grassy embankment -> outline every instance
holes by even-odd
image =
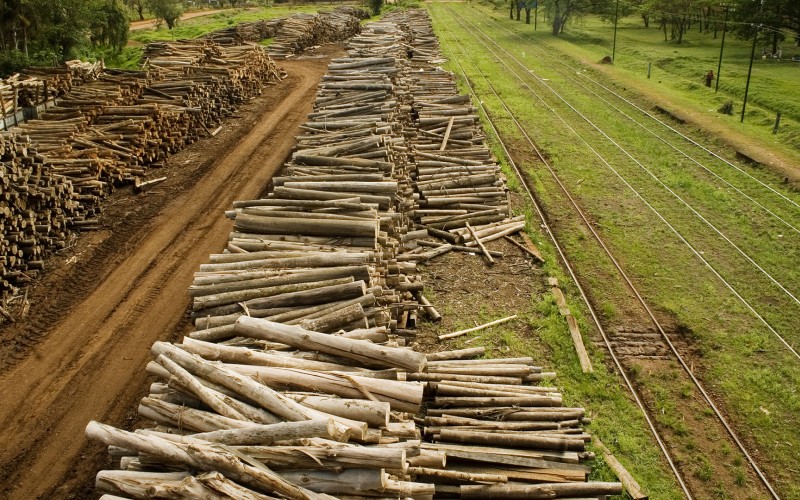
[[[520,83],[477,41],[470,42],[466,28],[442,12],[438,17],[458,36],[483,72],[491,75],[498,90],[539,143],[584,208],[588,209],[601,232],[660,315],[690,333],[685,339],[695,356],[694,370],[701,374],[751,447],[770,452],[759,455],[786,497],[799,495],[791,473],[795,444],[789,440],[800,406],[795,389],[800,381],[797,362],[665,226],[655,221],[652,213],[548,112],[530,95],[525,95]],[[513,37],[468,7],[453,7],[476,24],[555,86],[567,85],[563,94],[648,165],[656,175],[734,239],[794,292],[799,279],[791,264],[797,253],[796,232],[780,230],[773,220],[752,207],[716,179],[698,171],[646,137],[570,82],[570,73],[536,52],[546,44],[555,56],[562,50],[573,56],[588,49],[554,38],[546,32],[532,33],[532,27],[510,22],[506,24],[524,33],[525,41]],[[684,470],[713,494],[732,489],[734,498],[742,495],[753,480],[739,456],[715,434],[709,415],[675,366],[653,371],[647,364],[633,364],[630,373],[638,378],[648,399],[658,408],[656,418],[675,444]],[[620,152],[606,145],[598,146],[602,154],[720,269],[778,330],[795,342],[799,340],[792,326],[797,309],[767,281],[704,224]],[[607,324],[623,322],[627,317],[625,291],[580,227],[562,216],[560,235]],[[504,113],[471,65],[462,63],[507,140],[519,140],[519,135],[503,117]],[[640,447],[618,449],[653,494],[665,491],[646,460],[636,455]],[[554,218],[563,215],[565,203],[549,178],[537,168],[534,174],[541,198]],[[785,216],[797,227],[798,216],[736,175],[720,169],[716,172]],[[600,387],[573,370],[574,377],[559,379],[572,395],[585,400],[590,409]],[[603,437],[641,428],[641,421],[632,418],[605,424],[595,430]],[[571,123],[596,146],[605,142],[573,116]],[[779,190],[779,179],[767,171],[749,172]],[[708,433],[697,437],[692,426],[709,426]],[[563,360],[574,365],[567,340]],[[727,470],[729,479],[716,478],[718,469]],[[558,371],[570,373],[568,366],[556,366]],[[617,407],[616,411],[625,418],[626,412]]]

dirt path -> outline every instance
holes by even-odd
[[[180,21],[184,21],[189,19],[211,15],[237,9],[230,8],[226,9],[219,9],[200,11],[185,13],[180,17]],[[140,21],[132,21],[128,30],[133,31],[151,28],[155,27],[157,23],[157,19],[147,19]],[[250,10],[258,10],[256,9],[247,9]]]
[[[0,421],[3,427],[0,448],[0,497],[14,499],[82,497],[82,490],[105,460],[103,447],[87,443],[82,431],[91,418],[129,428],[146,379],[144,371],[153,341],[175,337],[188,326],[184,315],[190,300],[185,292],[198,265],[224,246],[231,223],[220,215],[234,200],[256,197],[293,146],[296,129],[310,109],[318,80],[325,71],[327,60],[285,62],[290,79],[266,92],[273,95],[259,98],[261,108],[249,112],[259,120],[250,131],[244,130],[240,140],[229,130],[229,150],[204,147],[211,159],[206,173],[153,197],[164,201],[152,214],[146,210],[149,198],[128,201],[127,213],[145,212],[127,222],[124,217],[108,234],[113,248],[93,251],[85,262],[50,279],[38,293],[48,302],[33,308],[29,325],[16,325],[1,336],[4,346],[11,346],[17,356],[4,359],[0,385]],[[114,238],[115,231],[126,232],[133,223],[142,226],[123,238]],[[48,297],[48,286],[55,288]]]

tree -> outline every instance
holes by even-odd
[[[526,24],[530,24],[530,13],[532,9],[537,8],[538,5],[537,0],[527,0],[525,3],[526,18],[525,22]]]
[[[541,0],[540,5],[544,6],[549,17],[552,21],[552,34],[557,35],[563,32],[564,28],[569,20],[574,17],[589,13],[600,13],[607,9],[608,4],[612,0]]]
[[[182,3],[178,0],[146,0],[146,5],[156,18],[165,21],[169,29],[174,28],[183,11]]]
[[[129,28],[129,20],[124,7],[118,0],[104,0],[98,7],[95,14],[92,18],[90,27],[91,31],[91,40],[93,44],[112,47],[118,52],[127,44]]]
[[[771,46],[771,53],[777,52],[780,43],[786,39],[786,31],[795,32],[795,40],[800,32],[800,3],[796,0],[767,0],[763,2],[739,0],[731,10],[731,18],[741,24],[734,24],[731,29],[739,38],[750,39],[754,36],[754,26],[760,24],[765,25],[758,33],[764,44]]]
[[[128,7],[136,11],[140,21],[144,20],[144,16],[143,14],[145,6],[145,0],[125,0]]]
[[[369,0],[369,5],[373,15],[379,15],[383,5],[384,1],[385,0]]]

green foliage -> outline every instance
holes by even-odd
[[[384,2],[384,0],[368,0],[368,4],[371,11],[373,15],[379,15],[383,6]]]
[[[612,0],[541,0],[538,5],[544,8],[552,26],[552,34],[557,35],[563,33],[568,21],[572,19],[588,13],[607,12],[611,7]]]
[[[180,0],[146,0],[146,5],[156,18],[165,22],[170,30],[174,28],[183,11],[183,6]]]
[[[126,10],[122,4],[115,0],[105,0],[99,7],[95,13],[91,18],[90,25],[91,33],[91,40],[95,46],[105,46],[113,48],[117,52],[121,51],[128,41],[129,21]]]
[[[60,60],[72,58],[85,46],[91,43],[101,47],[112,47],[119,51],[127,41],[128,22],[126,10],[119,0],[8,0],[0,4],[1,19],[0,24],[0,59],[3,72],[11,71],[25,65],[49,65]]]

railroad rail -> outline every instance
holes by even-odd
[[[617,259],[589,221],[586,215],[529,135],[486,76],[475,63],[472,55],[457,41],[459,48],[465,59],[469,60],[484,80],[487,86],[513,122],[569,200],[574,209],[605,253],[669,347],[672,353],[690,378],[731,438],[745,457],[751,467],[773,498],[779,498],[777,493],[726,419],[711,399],[701,382],[696,378],[687,364],[642,296]],[[508,158],[510,163],[542,221],[546,232],[553,242],[566,268],[588,308],[596,327],[601,335],[614,363],[643,413],[654,436],[686,496],[693,498],[652,421],[644,405],[626,374],[600,321],[568,258],[547,222],[546,215],[529,184],[527,177],[512,159],[509,151],[486,109],[468,78],[460,61],[455,60],[463,79],[484,114]],[[715,275],[722,280],[735,295],[748,305],[749,309],[771,329],[796,356],[797,353],[715,270]],[[498,56],[475,33],[473,29],[466,27],[461,18],[452,8],[448,8],[453,18],[463,26],[476,40],[480,41],[493,55]],[[709,268],[714,269],[664,218],[660,217],[693,251]],[[496,59],[502,64],[528,88],[523,79],[506,64],[500,56]],[[504,51],[505,55],[510,57],[521,65],[512,54]],[[658,214],[658,213],[643,197],[639,197]],[[557,115],[556,110],[549,110]]]

